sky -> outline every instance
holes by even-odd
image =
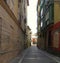
[[[33,34],[37,32],[37,0],[29,0],[29,6],[27,8],[27,26],[28,24],[31,29],[32,33]]]

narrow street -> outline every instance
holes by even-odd
[[[40,50],[35,46],[32,46],[26,50],[26,54],[25,52],[24,55],[20,61],[18,62],[20,63],[58,63],[58,61],[56,62],[56,60],[55,60],[51,57],[48,55],[49,54],[45,52]]]
[[[0,0],[0,63],[60,63],[60,0]]]

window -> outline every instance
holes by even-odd
[[[53,47],[58,48],[59,48],[59,38],[60,40],[59,36],[59,32],[57,31],[54,32],[53,41]]]
[[[46,16],[46,20],[45,20],[46,22],[49,18],[49,12],[47,12]]]
[[[47,25],[49,25],[49,21],[47,21]]]
[[[4,0],[5,2],[7,1],[5,0]]]
[[[4,0],[6,4],[7,4],[7,0]]]
[[[2,24],[2,18],[0,16],[0,28]]]
[[[18,1],[21,3],[21,0]]]
[[[41,22],[41,28],[43,26],[43,22]]]
[[[45,4],[46,10],[48,8],[50,1],[49,0],[45,0]]]
[[[43,3],[43,0],[41,0],[40,5],[44,4]]]
[[[50,21],[52,22],[54,19],[54,7],[55,6],[51,5],[49,10],[50,14]]]
[[[45,0],[45,5],[48,5],[49,4],[49,0]]]
[[[41,14],[41,18],[43,18],[43,9],[42,7]]]
[[[21,0],[20,1],[21,3]]]
[[[21,23],[21,14],[19,18],[19,19]]]

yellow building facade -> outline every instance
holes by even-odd
[[[54,22],[55,24],[60,21],[60,2],[59,1],[55,1],[57,2],[54,2]]]
[[[53,38],[52,43],[53,41],[52,45],[53,43],[53,49],[59,52],[60,50],[60,1],[58,0],[59,1],[54,1],[54,22],[52,34]]]

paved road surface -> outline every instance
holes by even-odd
[[[36,46],[33,46],[29,48],[28,49],[25,53],[21,60],[20,59],[19,63],[57,63],[57,62],[45,53],[37,48]]]

